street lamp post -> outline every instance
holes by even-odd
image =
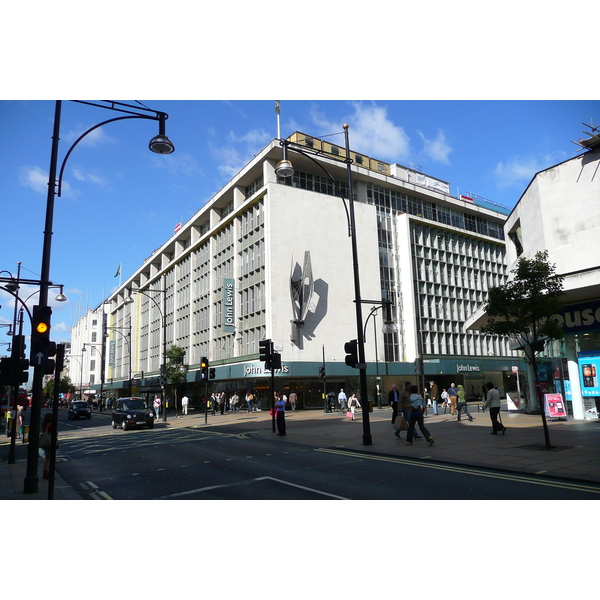
[[[165,133],[165,122],[168,117],[166,113],[151,110],[143,107],[108,101],[104,104],[81,101],[75,101],[85,104],[122,113],[126,115],[104,121],[87,130],[72,145],[65,156],[57,180],[59,142],[62,101],[57,100],[55,105],[46,210],[41,267],[39,304],[41,308],[48,306],[48,290],[50,282],[51,250],[55,197],[61,195],[63,173],[69,156],[78,143],[87,135],[99,127],[112,122],[128,119],[147,119],[159,122],[159,134],[150,140],[149,147],[151,151],[161,154],[171,154],[175,149]],[[24,482],[24,493],[36,493],[38,489],[38,457],[44,366],[35,364],[33,378],[29,444],[26,474]]]
[[[363,301],[363,303],[372,304],[377,304],[371,308],[371,310],[365,321],[363,333],[364,338],[366,342],[366,332],[369,319],[377,313],[382,306],[385,306],[386,310],[386,316],[382,330],[383,334],[391,334],[397,332],[397,327],[392,319],[391,312],[392,301],[384,299],[380,302],[374,301]],[[377,346],[376,325],[374,320],[375,357],[376,363],[376,376],[377,382],[379,382],[379,376],[378,353]],[[378,409],[381,409],[381,394],[379,389],[377,386],[377,399]],[[379,387],[379,383],[375,384]]]
[[[345,159],[338,159],[330,155],[326,158],[346,164],[348,199],[347,215],[351,240],[355,302],[356,327],[357,331],[357,348],[361,398],[363,405],[363,445],[372,445],[372,438],[370,428],[364,340],[363,333],[362,306],[356,229],[354,205],[354,199],[352,175],[352,161],[350,157],[349,134],[348,136],[349,125],[344,123],[343,128],[344,132],[346,155]],[[294,171],[292,164],[288,157],[288,150],[304,155],[314,161],[330,177],[344,202],[344,197],[334,178],[319,162],[312,158],[308,152],[298,147],[288,140],[280,140],[283,150],[282,160],[276,165],[276,173],[282,177],[289,177],[293,175]]]
[[[128,390],[128,394],[131,398],[132,394],[132,366],[131,343],[131,326],[123,328],[113,327],[109,327],[104,324],[103,341],[108,335],[107,330],[115,331],[117,333],[122,336],[127,344],[128,350],[128,373],[129,379]],[[128,331],[127,335],[121,332],[121,329]],[[104,378],[104,371],[101,376]],[[103,352],[104,350],[104,341],[103,343]]]
[[[163,289],[152,289],[144,290],[140,289],[134,290],[129,290],[137,293],[141,293],[154,303],[161,316],[162,328],[162,363],[160,367],[161,399],[161,404],[163,411],[163,422],[167,423],[166,396],[165,390],[166,386],[166,362],[167,358],[166,339],[166,279],[163,275]],[[146,292],[155,292],[163,294],[163,305],[162,309],[156,300]],[[133,297],[129,296],[124,301],[125,305],[134,303]]]

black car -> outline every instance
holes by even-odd
[[[83,401],[76,401],[71,403],[68,412],[68,420],[84,418],[91,419],[91,410],[87,402]]]
[[[130,398],[121,398],[114,401],[112,415],[112,425],[113,429],[120,427],[125,431],[131,428],[146,426],[151,429],[154,427],[155,415],[154,411],[148,407],[145,398],[138,398],[132,397]]]

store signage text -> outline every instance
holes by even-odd
[[[585,330],[589,330],[600,329],[600,301],[589,303],[565,306],[562,310],[560,314],[554,314],[551,318],[556,319],[563,328],[565,332],[575,332]]]
[[[259,376],[268,374],[272,373],[261,365],[246,365],[244,368],[244,376]],[[282,365],[282,369],[276,369],[274,373],[281,373],[285,374],[289,373],[289,369],[287,365]]]
[[[224,279],[223,313],[223,330],[230,332],[235,331],[235,317],[234,313],[235,291],[235,281],[232,279]]]
[[[457,373],[470,372],[480,372],[480,365],[473,365],[457,364]]]

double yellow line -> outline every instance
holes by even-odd
[[[550,479],[542,479],[533,476],[496,472],[477,469],[477,468],[446,464],[425,462],[421,462],[417,459],[406,459],[394,457],[376,455],[368,453],[354,452],[337,449],[317,448],[316,451],[326,453],[390,463],[421,467],[424,468],[457,473],[510,481],[583,492],[595,494],[600,494],[600,487],[593,484],[588,484],[574,482],[562,481],[554,481]]]

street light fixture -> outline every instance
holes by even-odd
[[[112,101],[93,102],[83,101],[73,101],[83,104],[118,112],[125,115],[104,121],[87,130],[76,140],[67,152],[59,171],[58,166],[58,157],[62,101],[57,99],[55,106],[46,208],[41,267],[39,307],[48,307],[48,290],[50,283],[51,250],[53,231],[53,222],[55,197],[61,195],[63,175],[66,164],[72,151],[83,138],[96,129],[108,123],[129,119],[147,119],[159,122],[159,135],[152,139],[149,145],[151,151],[161,154],[168,154],[174,152],[174,147],[165,134],[165,122],[168,117],[166,113],[149,109],[141,106],[135,106]],[[44,368],[36,365],[34,369],[28,454],[26,474],[24,484],[24,493],[36,493],[38,489],[38,456]]]
[[[332,175],[304,149],[300,148],[288,140],[279,140],[283,150],[282,159],[276,167],[276,174],[284,178],[291,177],[294,172],[293,166],[287,155],[288,150],[304,155],[314,161],[329,177],[333,182],[344,203],[347,212],[349,229],[349,235],[351,239],[353,267],[357,337],[358,363],[356,368],[359,368],[361,397],[364,406],[363,413],[363,445],[372,445],[372,438],[370,428],[364,342],[359,269],[356,229],[354,207],[354,198],[352,176],[352,161],[350,157],[349,134],[348,136],[349,125],[344,123],[343,127],[345,140],[345,159],[340,159],[328,154],[327,158],[336,162],[345,163],[346,167],[348,195],[348,208],[346,205],[344,196]]]
[[[166,281],[163,275],[163,289],[151,289],[145,290],[139,289],[133,290],[129,289],[129,293],[134,292],[145,296],[154,303],[161,316],[162,328],[162,364],[160,368],[161,398],[161,404],[163,412],[163,422],[167,423],[167,418],[166,395],[165,391],[166,385],[166,364],[167,360],[166,337],[167,330],[166,315]],[[163,293],[163,306],[162,310],[158,303],[148,292]],[[131,295],[124,299],[124,304],[133,304],[135,301]]]

